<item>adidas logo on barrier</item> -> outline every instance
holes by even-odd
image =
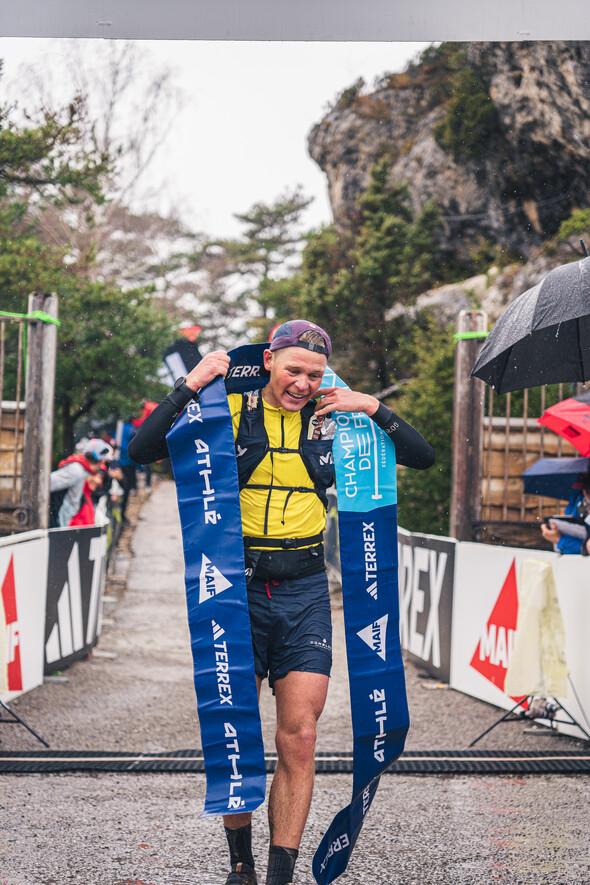
[[[357,635],[374,651],[375,651],[382,660],[386,661],[386,635],[388,619],[388,613],[381,618],[373,622],[366,627],[359,631]]]
[[[199,604],[222,592],[233,585],[226,579],[216,566],[212,564],[208,557],[203,554],[200,575]]]

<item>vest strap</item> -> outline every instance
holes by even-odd
[[[277,539],[259,538],[244,536],[244,547],[264,547],[284,549],[292,549],[304,546],[310,546],[323,542],[323,532],[313,536],[302,538],[293,538]]]
[[[271,484],[247,483],[242,489],[254,489],[265,490],[294,492],[319,494],[317,489],[308,487],[282,486]]]

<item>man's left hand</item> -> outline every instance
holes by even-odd
[[[361,412],[371,416],[376,412],[379,406],[379,401],[373,396],[348,389],[339,387],[333,387],[319,389],[316,396],[320,398],[315,410],[315,415],[324,415],[334,411],[353,413]]]

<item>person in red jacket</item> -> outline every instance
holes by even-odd
[[[50,527],[64,527],[70,525],[70,521],[78,512],[81,506],[85,481],[99,470],[102,463],[111,459],[113,455],[113,450],[109,444],[100,439],[93,438],[87,441],[83,447],[82,452],[73,454],[60,462],[58,469],[51,473],[50,482]]]
[[[69,527],[95,525],[95,506],[92,497],[93,492],[97,491],[103,484],[104,474],[104,470],[100,470],[90,475],[84,482],[82,494],[82,502],[79,511],[69,520]]]

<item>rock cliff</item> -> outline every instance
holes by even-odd
[[[499,247],[521,259],[554,234],[563,219],[590,202],[590,42],[528,42],[504,43],[443,44],[431,48],[402,74],[385,75],[370,94],[358,84],[344,91],[331,110],[309,135],[309,153],[327,176],[335,222],[343,228],[353,224],[358,212],[356,200],[366,185],[370,166],[383,155],[389,159],[391,181],[408,183],[413,208],[418,211],[430,200],[439,205],[444,223],[441,248],[452,259],[466,264],[478,249]]]

